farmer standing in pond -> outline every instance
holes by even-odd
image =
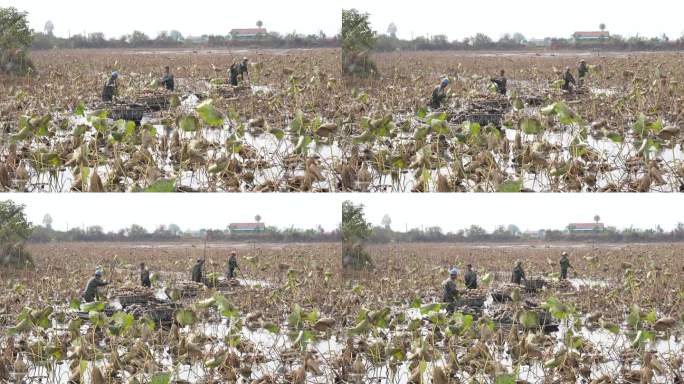
[[[471,264],[468,264],[466,268],[467,268],[466,272],[464,275],[464,279],[465,285],[467,289],[473,290],[478,288],[477,275],[475,271],[473,271],[472,266]]]
[[[241,82],[245,80],[245,74],[247,74],[247,77],[248,81],[251,81],[249,77],[248,64],[248,58],[244,57],[240,65],[239,66],[239,74],[241,78]]]
[[[560,262],[560,266],[561,270],[560,277],[561,280],[567,279],[568,268],[574,268],[570,263],[567,252],[562,252],[562,256]]]
[[[100,299],[98,288],[100,287],[109,285],[109,282],[103,281],[102,278],[102,270],[97,269],[93,277],[87,281],[85,290],[83,294],[83,298],[85,302],[89,303]]]
[[[511,282],[515,284],[521,284],[522,280],[526,280],[525,273],[522,267],[522,262],[519,260],[517,260],[514,268],[512,274]]]
[[[564,91],[568,91],[568,92],[572,90],[572,87],[576,85],[576,81],[571,72],[570,67],[566,67],[566,69],[565,73],[563,77],[563,83],[562,88]]]
[[[584,79],[588,73],[589,71],[586,61],[583,58],[580,62],[578,69],[578,74],[579,84],[582,85],[584,81]]]
[[[233,62],[233,63],[230,67],[229,71],[230,79],[230,85],[235,86],[239,85],[238,84],[238,77],[240,73],[240,69],[239,65],[235,62]]]
[[[491,78],[491,82],[492,82],[496,85],[497,91],[500,95],[504,95],[504,97],[507,93],[507,79],[505,76],[505,70],[501,69],[500,76],[498,77]]]
[[[191,272],[192,276],[192,280],[193,282],[202,283],[202,280],[204,260],[202,259],[198,259],[193,267]]]
[[[175,90],[175,82],[173,74],[170,73],[170,68],[171,67],[167,66],[165,68],[165,72],[164,76],[161,81],[161,85],[165,87],[166,90],[173,91]]]
[[[444,291],[443,296],[443,302],[447,304],[447,313],[452,314],[455,310],[456,303],[458,299],[458,293],[457,289],[456,280],[458,276],[458,269],[454,268],[450,270],[450,278],[446,280],[443,284]]]
[[[102,96],[102,100],[105,102],[109,102],[113,101],[114,97],[118,95],[118,79],[119,75],[117,71],[114,71],[106,83],[103,89]]]
[[[239,268],[238,265],[237,261],[236,252],[232,251],[228,261],[228,278],[232,280],[235,276],[235,269]]]
[[[150,288],[151,286],[150,273],[148,269],[146,268],[145,263],[140,263],[140,277],[141,285],[144,287]]]
[[[441,85],[436,86],[432,93],[431,102],[430,106],[434,109],[439,109],[446,99],[447,97],[446,89],[449,84],[449,79],[445,77],[440,84]]]

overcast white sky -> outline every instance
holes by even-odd
[[[624,35],[659,36],[665,33],[671,38],[679,38],[684,32],[684,2],[680,0],[625,0],[619,1],[597,0],[573,0],[564,2],[536,0],[484,0],[470,1],[438,0],[404,1],[376,0],[339,0],[345,9],[354,8],[371,14],[371,20],[374,29],[381,33],[386,33],[388,25],[393,22],[397,25],[399,38],[410,38],[412,34],[418,36],[445,34],[452,40],[472,36],[479,32],[485,33],[496,40],[505,33],[522,32],[527,38],[560,37],[568,37],[576,31],[598,30],[600,23],[605,23],[611,33]]]
[[[54,219],[53,227],[60,229],[68,227],[100,225],[106,230],[117,230],[137,223],[151,231],[161,224],[177,224],[183,229],[224,228],[232,222],[252,222],[256,214],[260,214],[266,224],[282,228],[294,227],[303,229],[316,228],[320,223],[327,231],[337,228],[341,220],[341,203],[346,200],[365,205],[366,218],[375,225],[380,225],[384,215],[389,213],[395,230],[439,226],[446,232],[463,229],[473,224],[479,225],[490,231],[501,225],[515,224],[522,230],[551,229],[564,229],[570,222],[591,222],[597,213],[606,225],[621,228],[633,227],[647,229],[660,225],[665,231],[676,227],[678,222],[684,222],[684,194],[403,194],[131,194],[7,194],[0,196],[1,200],[10,200],[26,205],[26,212],[33,224],[41,224],[45,214],[49,213]]]
[[[473,194],[451,195],[440,194],[418,195],[361,195],[347,196],[351,202],[364,204],[367,220],[379,226],[384,215],[388,214],[392,220],[392,228],[399,231],[415,228],[435,226],[441,227],[444,232],[455,231],[466,228],[473,224],[479,225],[490,231],[501,225],[516,224],[521,230],[554,229],[564,229],[569,223],[592,222],[594,215],[598,214],[606,225],[621,228],[633,227],[644,229],[654,228],[657,224],[667,231],[677,226],[677,222],[684,222],[684,195],[680,194],[538,194]]]
[[[233,222],[254,222],[254,217],[259,214],[266,225],[283,228],[315,229],[320,224],[327,232],[336,229],[341,221],[341,200],[322,195],[294,194],[275,195],[267,194],[69,194],[8,194],[0,196],[0,200],[9,200],[26,205],[26,214],[34,224],[41,225],[44,215],[49,213],[53,219],[53,228],[63,230],[67,227],[101,225],[105,231],[116,230],[135,224],[141,225],[149,230],[153,230],[160,225],[177,224],[184,230],[198,230],[204,228],[223,229]]]
[[[263,20],[265,28],[283,33],[294,31],[309,34],[322,30],[331,37],[340,31],[342,8],[355,8],[370,13],[373,27],[384,34],[391,21],[398,25],[398,35],[403,38],[422,35],[446,34],[451,39],[461,39],[481,31],[496,39],[505,33],[522,32],[526,37],[569,36],[577,30],[597,30],[600,23],[605,23],[611,33],[625,35],[659,36],[664,33],[674,39],[684,34],[684,24],[681,17],[684,11],[684,2],[678,0],[622,1],[590,0],[575,0],[563,3],[538,0],[480,0],[476,1],[424,0],[416,2],[387,0],[336,0],[330,1],[308,0],[235,0],[227,1],[205,0],[183,1],[179,0],[153,1],[119,0],[111,3],[99,0],[0,0],[0,6],[13,6],[29,12],[31,25],[35,30],[43,30],[46,20],[52,20],[56,27],[55,33],[60,36],[79,33],[103,32],[109,37],[118,37],[137,29],[154,37],[159,31],[177,29],[185,35],[218,34],[226,35],[232,28],[253,27],[257,20]]]
[[[51,20],[55,26],[55,35],[66,37],[70,34],[102,32],[109,37],[118,37],[136,30],[142,31],[154,38],[159,31],[177,29],[186,36],[208,34],[227,35],[232,28],[254,28],[257,20],[263,21],[265,28],[285,34],[296,30],[298,33],[316,34],[322,29],[329,37],[339,33],[341,25],[341,7],[338,1],[296,0],[229,0],[225,1],[209,0],[198,0],[186,1],[176,0],[154,1],[130,0],[105,1],[100,0],[0,0],[0,7],[12,6],[29,12],[31,27],[38,31],[42,31],[47,20]]]

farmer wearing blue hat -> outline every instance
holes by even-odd
[[[456,282],[458,275],[458,269],[453,268],[449,271],[450,277],[443,284],[444,289],[443,298],[443,302],[447,304],[447,313],[452,314],[455,309],[456,303],[459,297]]]
[[[444,78],[440,84],[436,86],[432,93],[432,97],[430,107],[434,109],[439,109],[447,97],[446,90],[450,82],[448,78]]]
[[[103,274],[102,270],[98,268],[95,272],[94,277],[88,280],[85,290],[83,294],[83,298],[85,302],[92,302],[99,299],[99,295],[98,288],[100,287],[109,285],[109,282],[103,281],[102,278]]]
[[[103,89],[102,96],[102,100],[105,102],[111,102],[118,93],[118,86],[117,82],[119,75],[118,71],[114,71],[106,83]]]

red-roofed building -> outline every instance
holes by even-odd
[[[574,233],[599,232],[605,231],[605,227],[603,223],[572,223],[567,226],[569,232]]]
[[[264,223],[232,223],[228,226],[231,233],[256,233],[265,231],[266,227]]]
[[[250,40],[255,40],[268,34],[267,30],[264,28],[246,28],[242,29],[233,29],[229,32],[233,40],[243,40],[241,41]]]
[[[610,38],[610,33],[607,31],[587,31],[583,32],[576,32],[572,35],[576,43],[581,42],[593,42],[597,41],[606,40]]]

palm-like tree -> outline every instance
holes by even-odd
[[[258,20],[256,24],[258,28],[262,28],[263,24],[264,23],[260,20]]]
[[[594,217],[594,221],[598,224],[601,219],[599,215],[595,215]]]
[[[262,219],[263,218],[259,215],[256,215],[255,218],[254,218],[257,223],[260,223]]]

